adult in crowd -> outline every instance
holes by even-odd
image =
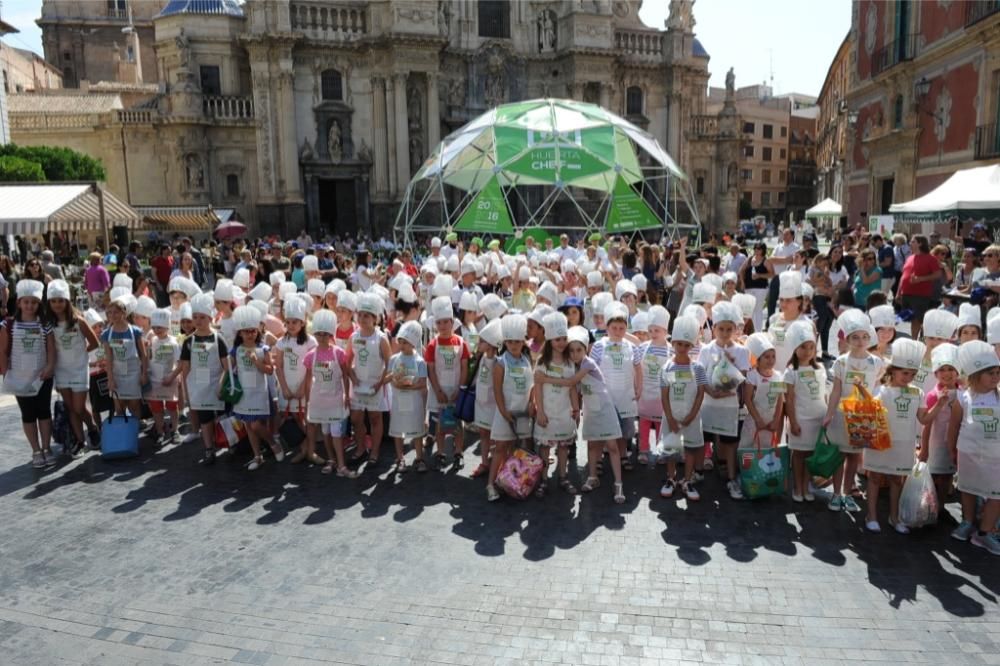
[[[169,302],[168,294],[167,292],[169,281],[174,269],[174,261],[169,244],[163,242],[158,249],[158,254],[152,259],[150,263],[153,270],[153,275],[155,282],[156,299],[159,306],[164,308]]]
[[[973,225],[969,235],[965,237],[957,237],[954,239],[964,247],[974,249],[978,255],[982,255],[985,251],[992,243],[987,232],[987,228],[984,224],[978,223]]]
[[[884,238],[879,234],[872,235],[872,245],[876,252],[876,261],[880,271],[881,277],[880,290],[887,294],[891,294],[897,275],[895,268],[895,264],[893,247],[885,242]]]
[[[898,290],[901,282],[901,276],[904,265],[911,252],[910,246],[905,235],[901,233],[896,233],[892,235],[893,255],[893,264],[894,272],[897,277],[896,281],[893,286],[893,295],[898,294]]]
[[[979,256],[977,252],[974,248],[965,247],[963,250],[962,258],[955,272],[952,284],[952,288],[966,294],[971,291],[973,282],[979,272],[983,272],[980,266]]]
[[[181,243],[184,253],[190,254],[194,262],[194,274],[193,278],[196,284],[202,285],[205,284],[205,265],[204,256],[200,250],[194,246],[190,237],[181,237]]]
[[[769,280],[775,277],[771,263],[767,257],[767,246],[763,241],[759,241],[754,246],[751,257],[743,263],[742,270],[739,274],[740,280],[740,288],[756,299],[752,318],[754,330],[758,332],[763,331],[764,317],[764,312],[768,295]]]
[[[939,280],[943,275],[939,260],[930,254],[930,248],[928,238],[922,235],[914,235],[909,243],[910,252],[903,266],[897,294],[901,301],[903,307],[912,311],[911,326],[911,336],[916,340],[921,329],[924,315],[931,307],[935,281]]]
[[[794,256],[801,246],[794,241],[794,232],[787,227],[782,233],[782,238],[770,256],[770,260],[774,274],[770,282],[767,300],[767,315],[769,320],[776,310],[779,293],[779,275],[792,265]]]
[[[866,311],[868,298],[873,292],[880,290],[884,283],[882,269],[878,264],[877,255],[874,246],[864,250],[860,253],[861,264],[853,279],[853,293],[855,306]]]
[[[942,296],[954,279],[953,264],[951,252],[950,248],[942,243],[937,245],[932,245],[931,254],[938,262],[943,274],[933,283],[933,288],[931,296],[932,302],[932,307],[937,307],[941,304]]]
[[[102,263],[102,256],[99,252],[94,252],[89,255],[89,265],[86,269],[84,275],[84,286],[88,296],[90,307],[99,309],[103,307],[103,300],[106,293],[111,285],[111,278],[109,272]]]
[[[31,258],[26,263],[22,279],[30,279],[35,280],[47,285],[53,278],[44,271],[41,262],[40,258]]]
[[[66,279],[61,266],[55,263],[55,256],[53,250],[43,250],[40,255],[41,267],[45,274],[49,276],[50,279]]]
[[[2,279],[4,285],[0,290],[0,310],[4,316],[11,312],[15,312],[16,300],[14,287],[20,277],[20,273],[15,262],[8,255],[2,255],[0,258],[0,279]]]

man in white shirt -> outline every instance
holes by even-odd
[[[730,253],[723,260],[723,272],[732,272],[739,275],[741,269],[747,259],[746,255],[742,253],[739,244],[733,243],[729,247]]]
[[[457,245],[458,241],[458,234],[455,232],[449,232],[445,238],[445,244],[441,247],[440,256],[449,259],[453,256],[458,256],[459,253]]]
[[[307,250],[312,247],[313,241],[309,234],[303,229],[300,233],[297,239],[298,248],[302,250]]]
[[[782,239],[777,245],[769,258],[774,267],[775,275],[770,281],[767,303],[768,313],[768,321],[776,310],[779,290],[779,274],[792,266],[794,255],[800,250],[800,246],[794,241],[794,232],[787,227],[782,234]]]
[[[560,254],[561,261],[571,260],[575,262],[579,255],[578,251],[569,244],[569,238],[567,234],[561,234],[559,239],[560,245],[556,251]]]

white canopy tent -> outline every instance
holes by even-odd
[[[0,235],[37,235],[50,231],[71,231],[94,230],[102,231],[107,242],[109,228],[120,225],[134,230],[140,222],[140,216],[134,209],[94,183],[35,183],[27,184],[0,184]]]
[[[805,212],[805,218],[840,217],[842,214],[842,206],[831,198],[827,198],[822,201]]]
[[[890,205],[889,212],[898,217],[914,219],[945,219],[952,216],[958,216],[963,219],[974,218],[1000,218],[1000,165],[990,165],[957,171],[947,180],[930,192],[912,201]]]

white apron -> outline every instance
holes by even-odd
[[[291,392],[296,392],[301,387],[307,372],[304,363],[304,359],[307,353],[316,347],[315,340],[309,337],[305,343],[300,345],[295,339],[286,337],[279,341],[277,347],[282,353],[282,367],[286,384]],[[280,385],[276,385],[276,390],[279,411],[283,413],[302,410],[305,405],[305,400],[295,401],[291,404],[286,400],[284,394],[280,389]]]
[[[439,338],[435,351],[433,372],[435,372],[440,388],[449,399],[457,393],[461,377],[462,349],[461,345],[442,345]],[[431,389],[428,396],[428,409],[433,412],[446,408],[449,404],[439,404],[435,391]]]
[[[570,398],[570,392],[574,388],[546,383],[542,388],[544,403],[544,410],[549,423],[544,427],[535,422],[534,438],[540,443],[571,441],[576,441],[577,425],[572,416],[572,404]],[[546,376],[561,379],[571,379],[575,373],[575,366],[571,364],[559,364],[551,363],[543,369]]]
[[[468,346],[471,352],[475,353],[478,347],[479,335],[476,325],[474,324],[463,324],[461,327],[461,336]]]
[[[376,391],[374,387],[384,376],[385,366],[384,362],[388,360],[381,357],[381,342],[383,338],[381,331],[377,330],[371,335],[366,337],[359,332],[355,333],[351,340],[351,345],[353,349],[353,369],[359,381],[359,385],[351,386],[351,410],[364,410],[382,412],[388,411],[388,397],[385,384]]]
[[[259,370],[251,358],[251,354],[256,353],[261,356],[265,351],[260,347],[249,349],[241,344],[236,350],[230,360],[235,363],[235,371],[243,391],[241,398],[233,407],[233,412],[238,415],[245,416],[269,416],[271,412],[270,408],[271,404],[269,391],[268,376]]]
[[[86,348],[86,341],[80,328],[81,324],[77,323],[72,330],[67,330],[66,322],[61,322],[55,328],[53,332],[55,336],[57,352],[54,379],[54,388],[59,389],[66,389],[76,392],[89,392],[89,360]]]
[[[841,399],[848,397],[853,393],[855,383],[854,378],[861,379],[862,384],[868,392],[873,394],[883,373],[884,363],[880,358],[870,354],[862,359],[851,358],[847,353],[838,358],[837,363],[846,364],[846,368],[841,378],[842,384]],[[836,444],[843,453],[863,453],[860,449],[850,445],[847,435],[844,414],[839,402],[828,430],[828,435],[831,443]]]
[[[316,424],[330,424],[339,423],[349,415],[344,399],[343,375],[341,367],[335,358],[328,361],[314,362],[312,369],[312,380],[306,418],[309,423]]]
[[[21,397],[32,397],[37,395],[44,383],[40,376],[42,370],[46,364],[47,353],[45,336],[40,328],[24,329],[12,322],[13,331],[7,331],[12,335],[10,366],[3,382],[5,392]]]
[[[688,417],[696,401],[698,387],[694,373],[691,369],[670,369],[667,365],[662,374],[661,383],[668,393],[668,402],[670,406],[671,413],[676,421],[680,422]],[[697,416],[685,427],[681,427],[679,432],[682,438],[683,446],[690,448],[698,448],[704,446],[704,441],[701,418]],[[671,431],[665,417],[661,426],[660,441],[664,440]]]
[[[391,395],[390,421],[389,426],[389,436],[406,438],[423,436],[427,433],[426,416],[426,391],[415,389],[402,389],[394,388]],[[401,355],[396,360],[394,375],[401,378],[410,379],[416,379],[416,370],[415,355],[410,359],[413,363],[407,363],[405,357]]]
[[[129,328],[127,337],[123,339],[109,338],[108,344],[113,356],[113,376],[118,397],[123,400],[137,400],[142,398],[140,379],[141,370],[135,337]]]
[[[600,367],[620,419],[635,418],[638,412],[635,398],[634,377],[635,369],[633,362],[634,346],[628,341],[612,342],[608,340],[604,344]]]
[[[163,380],[174,371],[179,355],[179,346],[175,339],[169,336],[165,339],[153,338],[149,344],[150,352],[148,371],[151,387],[146,396],[146,400],[165,401],[176,401],[178,397],[178,384],[176,380],[168,386],[163,386]]]
[[[588,373],[583,378],[579,386],[582,400],[581,437],[587,441],[613,440],[621,437],[621,429],[617,413],[608,390],[605,384]]]
[[[642,361],[638,369],[642,374],[642,386],[637,408],[639,417],[655,422],[661,422],[663,415],[660,380],[663,366],[666,364],[668,357],[657,355],[649,352],[650,345],[647,341],[642,347]]]
[[[786,340],[785,335],[787,328],[792,322],[785,322],[780,313],[777,313],[774,317],[768,331],[775,348],[776,359],[775,366],[775,370],[779,371],[786,368],[794,350]],[[809,321],[808,318],[801,315],[796,321]]]
[[[891,448],[882,451],[866,448],[863,452],[863,470],[890,475],[907,475],[912,470],[915,459],[915,447],[921,429],[917,420],[917,410],[924,405],[922,390],[915,387],[898,387],[884,386],[876,395],[887,409],[891,443]]]
[[[962,395],[963,418],[957,442],[958,456],[957,488],[961,491],[989,499],[1000,499],[1000,408],[1000,396],[995,392],[984,394],[975,394],[965,391]]]
[[[729,397],[718,399],[713,398],[706,393],[700,411],[703,432],[718,434],[723,436],[736,438],[739,430],[740,405],[738,392],[741,387],[737,387]],[[726,357],[724,349],[711,343],[703,348],[699,355],[699,361],[704,367],[710,382],[714,368]]]
[[[928,453],[927,460],[928,470],[933,474],[953,474],[958,470],[947,442],[947,432],[951,414],[951,404],[941,408],[934,420],[929,425],[930,431],[928,439]],[[950,393],[957,399],[956,389],[951,389]]]
[[[937,380],[933,373],[930,359],[924,358],[913,380],[912,385],[922,389],[925,396],[937,386]],[[931,355],[928,352],[927,356]]]
[[[488,430],[492,428],[492,423],[497,408],[493,394],[493,371],[497,358],[483,355],[480,359],[475,379],[476,393],[474,424],[477,428]]]
[[[528,361],[514,358],[505,354],[504,359],[505,363],[502,389],[507,412],[515,419],[516,433],[512,429],[510,424],[504,419],[499,410],[495,412],[491,430],[491,438],[495,441],[512,441],[522,438],[527,438],[531,436],[531,420],[527,415],[528,401],[533,384],[533,375],[531,365]]]
[[[756,385],[754,393],[753,404],[760,415],[765,422],[771,422],[774,417],[778,400],[786,393],[786,387],[782,373],[776,370],[766,379],[755,370],[751,370],[747,380]],[[746,448],[755,446],[755,438],[757,434],[757,428],[755,420],[748,414],[742,430],[739,447]],[[770,433],[766,432],[761,437],[760,443],[762,448],[768,448],[772,446],[772,440]]]
[[[827,410],[828,398],[827,375],[824,367],[820,366],[818,369],[802,367],[797,370],[788,369],[784,376],[787,384],[794,386],[794,406],[800,434],[796,436],[792,434],[790,428],[786,428],[788,445],[791,450],[806,451],[813,451]]]
[[[223,370],[218,347],[219,338],[216,334],[211,341],[199,341],[192,337],[190,364],[190,370],[185,385],[190,408],[196,411],[221,411],[225,409],[225,404],[218,394]]]

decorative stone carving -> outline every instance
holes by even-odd
[[[401,19],[414,23],[424,23],[433,20],[436,13],[433,9],[416,7],[401,7],[396,9],[397,18],[397,22]]]
[[[947,87],[943,87],[937,98],[935,110],[935,114],[937,121],[935,125],[935,135],[939,143],[943,143],[947,135],[948,128],[950,127],[951,119],[950,114],[953,103],[952,97]]]
[[[200,156],[192,153],[187,155],[185,162],[185,167],[188,189],[200,190],[204,188],[204,170]]]
[[[330,161],[338,164],[342,158],[342,137],[340,123],[336,120],[331,120],[327,136],[327,148]]]
[[[623,18],[627,16],[629,12],[629,8],[628,3],[624,0],[617,0],[613,6],[613,11],[616,16],[620,18]]]
[[[363,138],[361,144],[358,150],[358,157],[359,161],[370,163],[373,161],[371,149],[367,144]]]
[[[867,54],[871,55],[874,49],[877,37],[878,17],[876,6],[871,4],[866,15],[864,47]]]
[[[183,28],[181,28],[175,40],[175,45],[178,51],[178,60],[180,68],[187,69],[190,64],[190,40],[186,35]]]
[[[304,139],[299,151],[299,155],[300,161],[305,162],[313,160],[315,155],[312,147],[308,139]]]
[[[410,165],[411,173],[414,173],[419,170],[423,162],[423,140],[418,133],[411,133],[409,140]]]
[[[408,126],[412,132],[423,127],[423,94],[418,80],[414,77],[410,77],[406,88],[407,104],[407,114]]]
[[[487,74],[484,86],[484,101],[488,107],[494,107],[503,103],[506,99],[506,91],[507,83],[503,57],[500,53],[494,52],[489,57],[487,69]]]
[[[452,15],[451,0],[440,0],[438,4],[439,33],[446,38],[450,36],[450,27]]]
[[[730,162],[727,171],[727,190],[736,190],[738,185],[737,174],[737,166],[736,162]]]
[[[465,105],[466,95],[466,81],[461,78],[457,79],[452,79],[448,84],[448,104],[455,107],[461,107]]]
[[[735,84],[735,79],[734,68],[731,66],[726,75],[725,83],[726,93],[726,98],[731,100],[734,96]]]
[[[669,6],[669,15],[667,21],[667,27],[672,30],[677,30],[683,32],[691,31],[695,25],[695,20],[693,16],[693,4],[692,0],[671,0]]]
[[[543,10],[540,14],[538,19],[539,51],[542,53],[553,52],[556,48],[556,18],[554,14],[551,10]]]

